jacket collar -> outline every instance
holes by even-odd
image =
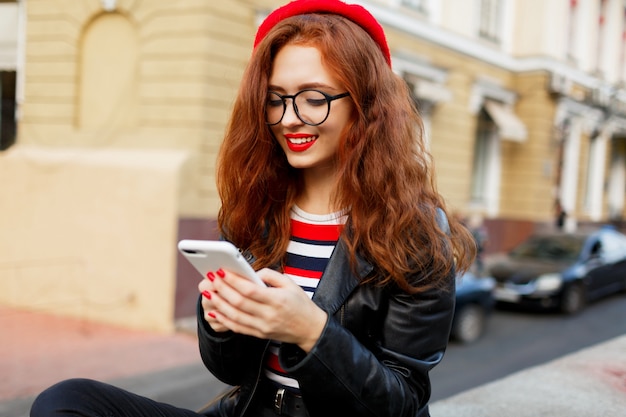
[[[373,266],[363,258],[357,254],[357,275],[354,274],[350,266],[348,251],[342,239],[339,239],[320,282],[313,296],[313,301],[321,308],[333,315],[341,306],[352,292],[365,277],[373,270]]]

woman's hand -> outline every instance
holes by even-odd
[[[265,339],[272,339],[297,345],[306,352],[310,351],[319,338],[327,320],[327,314],[308,298],[306,293],[287,276],[266,268],[257,272],[263,281],[267,283],[269,287],[262,287],[236,274],[219,270],[199,285],[200,291],[204,291],[202,303],[208,324],[216,331],[230,330],[239,333]]]
[[[215,308],[212,295],[215,291],[213,282],[217,276],[214,272],[209,272],[206,278],[199,283],[198,288],[202,295],[202,299],[201,303],[204,311],[204,318],[208,325],[216,332],[224,332],[229,330],[227,327],[217,321],[215,317]]]

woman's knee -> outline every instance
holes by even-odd
[[[34,401],[31,407],[30,417],[45,417],[52,416],[73,415],[87,412],[87,406],[100,383],[89,379],[75,378],[62,381],[48,388],[39,394]]]

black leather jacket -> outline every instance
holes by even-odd
[[[307,354],[295,345],[283,344],[279,354],[280,365],[299,382],[305,404],[311,417],[351,416],[408,417],[429,417],[428,404],[431,391],[429,371],[442,360],[448,341],[454,311],[455,293],[454,274],[449,275],[447,291],[433,289],[412,296],[393,286],[358,285],[363,278],[376,272],[376,268],[363,259],[358,258],[358,275],[352,274],[345,247],[340,240],[330,260],[313,298],[314,302],[329,314],[329,319],[316,346]],[[224,383],[239,387],[235,393],[215,402],[206,415],[237,417],[245,416],[261,375],[267,341],[232,333],[214,333],[203,319],[202,306],[198,303],[198,332],[201,357],[207,368]]]

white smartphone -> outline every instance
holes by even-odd
[[[178,244],[178,248],[181,253],[195,268],[204,278],[209,271],[214,272],[221,268],[229,270],[247,278],[256,283],[261,285],[266,286],[251,266],[245,259],[236,246],[229,242],[225,241],[201,240],[190,240],[181,240]]]

